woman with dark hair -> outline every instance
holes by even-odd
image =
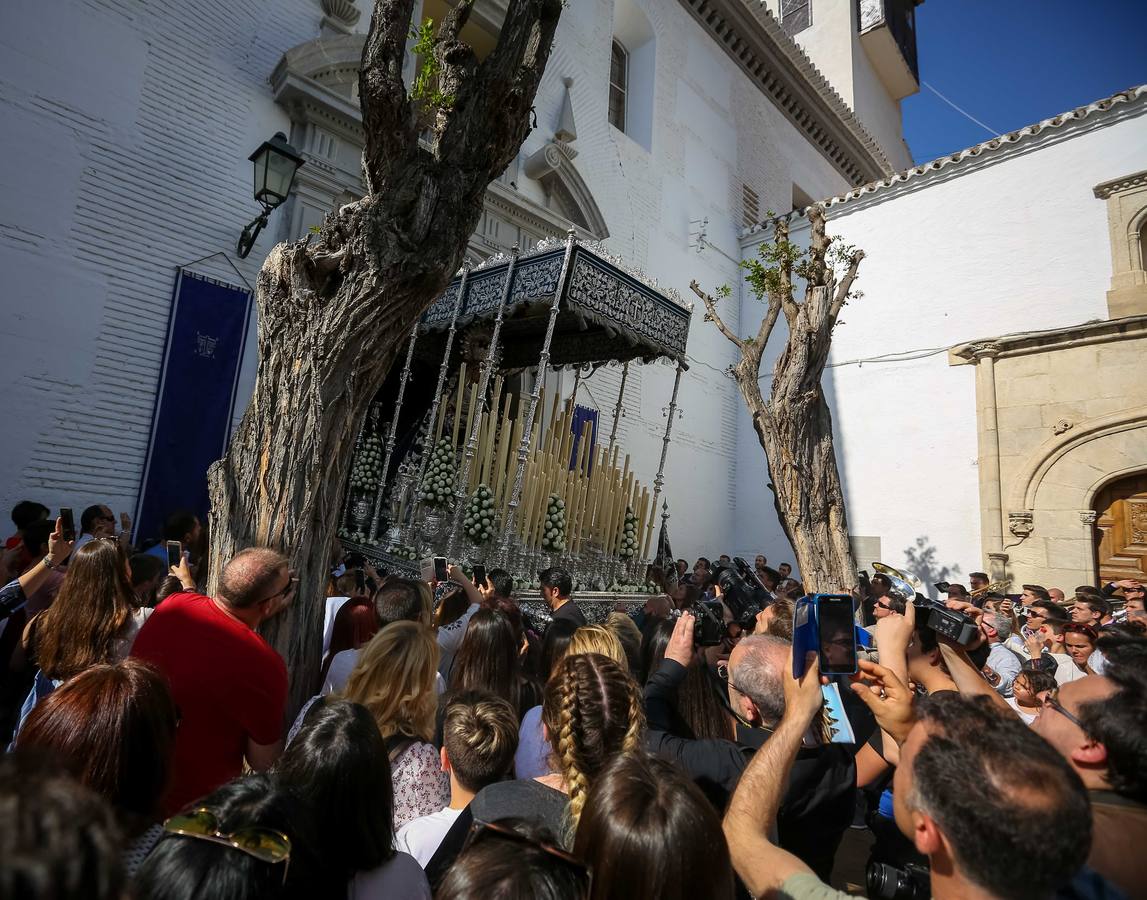
[[[518,748],[515,754],[514,764],[516,777],[520,779],[538,778],[553,771],[548,761],[552,750],[542,724],[542,707],[539,703],[528,710],[521,719]],[[541,650],[541,678],[548,680],[556,666],[565,655],[578,627],[572,620],[555,618],[546,631]]]
[[[118,829],[106,802],[38,754],[18,753],[0,754],[0,810],[3,817],[0,829],[0,897],[27,900],[124,900],[126,879],[121,859]]]
[[[1096,647],[1098,636],[1097,630],[1090,625],[1072,622],[1067,622],[1062,627],[1064,642],[1064,651],[1071,659],[1077,673],[1077,677],[1096,674],[1090,666],[1089,660]]]
[[[640,752],[616,757],[591,787],[576,833],[573,853],[588,864],[593,874],[590,900],[621,897],[631,900],[699,900],[703,898],[732,898],[735,885],[730,855],[718,815],[697,786],[672,763]]]
[[[675,626],[676,618],[659,620],[644,633],[641,647],[643,683],[648,681],[649,677],[657,671],[663,659]]]
[[[291,791],[266,775],[252,775],[227,783],[192,807],[164,822],[164,835],[135,876],[133,895],[136,900],[270,900],[346,896],[346,883],[326,874],[312,847],[313,826],[304,803]]]
[[[274,768],[281,782],[293,788],[309,807],[318,839],[317,850],[328,874],[349,884],[349,897],[377,897],[430,898],[429,886],[421,868],[411,856],[394,850],[393,795],[386,745],[370,712],[358,703],[326,697],[315,702],[306,713],[299,732]]]
[[[520,646],[509,618],[501,612],[489,609],[479,609],[470,619],[462,645],[454,660],[449,682],[451,691],[485,690],[508,701],[521,719],[525,712],[536,704],[538,698],[536,688],[523,674],[521,668]]]
[[[499,900],[585,900],[589,897],[590,871],[585,864],[560,848],[552,832],[519,819],[504,818],[495,823],[476,822],[465,847],[436,890],[435,900],[470,900],[474,898],[495,898]]]
[[[168,783],[178,716],[167,682],[158,672],[138,660],[128,659],[114,665],[101,664],[90,668],[69,680],[39,703],[27,719],[16,743],[17,749],[35,751],[58,762],[87,787],[104,797],[111,804],[126,842],[124,865],[131,875],[162,835],[159,819],[160,800]]]
[[[29,622],[24,634],[25,650],[39,668],[33,687],[23,706],[17,733],[36,703],[65,681],[95,665],[116,662],[127,657],[138,631],[152,610],[137,608],[135,592],[132,587],[129,557],[120,542],[114,539],[93,539],[72,554],[65,579],[52,606]]]

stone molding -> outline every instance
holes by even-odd
[[[1114,194],[1119,193],[1135,188],[1147,186],[1147,170],[1130,175],[1104,182],[1094,187],[1093,192],[1096,198],[1106,200]]]
[[[995,358],[1006,358],[1035,353],[1041,353],[1096,344],[1104,344],[1147,337],[1147,315],[1108,320],[1103,320],[1062,328],[1016,334],[988,339],[979,339],[957,345],[949,350],[949,365],[974,364],[987,355],[991,355]]]
[[[1051,437],[1033,451],[1012,481],[1009,509],[1019,511],[1034,511],[1036,507],[1036,496],[1045,476],[1056,463],[1068,454],[1088,443],[1107,436],[1147,427],[1147,405],[1131,408],[1080,422],[1067,432]],[[1097,484],[1101,485],[1112,478],[1112,472],[1104,475]]]
[[[876,141],[864,128],[853,112],[792,38],[786,34],[764,3],[757,0],[680,0],[705,30],[743,70],[760,90],[851,184],[858,186],[875,179],[892,176],[894,168]]]

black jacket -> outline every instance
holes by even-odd
[[[834,858],[842,836],[851,823],[854,814],[856,773],[853,746],[835,744],[799,750],[778,815],[779,845],[803,860],[824,882],[830,879]],[[675,694],[687,671],[677,662],[666,659],[646,684],[647,749],[682,766],[722,812],[754,752],[765,744],[772,732],[768,729],[751,727],[738,720],[735,741],[687,739],[672,733]]]

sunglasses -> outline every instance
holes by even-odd
[[[1087,730],[1080,719],[1065,708],[1058,700],[1059,685],[1045,693],[1041,704],[1045,708],[1051,708],[1064,717],[1086,732]]]
[[[582,888],[579,896],[588,897],[592,886],[592,873],[590,867],[581,860],[557,846],[528,837],[512,829],[498,823],[483,822],[475,820],[466,844],[467,848],[491,840],[508,840],[512,842],[537,848],[562,864],[575,876]]]
[[[283,885],[286,881],[291,851],[291,840],[284,834],[276,830],[255,826],[247,826],[228,833],[221,832],[218,817],[208,808],[200,808],[188,813],[174,816],[166,820],[163,827],[166,833],[208,841],[235,849],[268,864],[284,863]]]
[[[299,582],[298,578],[292,576],[285,587],[280,591],[265,598],[260,602],[265,602],[275,600],[289,596],[295,591]]]

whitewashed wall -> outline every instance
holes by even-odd
[[[108,502],[119,511],[133,509],[147,444],[176,265],[219,251],[231,253],[240,230],[254,215],[247,156],[260,142],[290,123],[272,99],[267,78],[284,51],[317,35],[321,11],[317,0],[272,0],[227,5],[201,0],[147,7],[118,0],[13,0],[0,10],[0,147],[4,154],[0,215],[0,262],[6,274],[0,341],[0,371],[8,388],[0,402],[7,438],[0,459],[0,511],[27,497],[55,506]],[[578,164],[610,226],[610,247],[686,297],[692,277],[709,286],[736,282],[742,182],[755,186],[763,209],[788,209],[794,183],[817,196],[843,190],[844,181],[675,2],[617,0],[646,18],[656,41],[650,148],[609,127],[606,118],[608,55],[615,12],[613,0],[580,0],[567,6],[536,106],[539,125],[522,152],[527,156],[552,136],[567,76],[573,76]],[[698,310],[666,478],[675,549],[686,555],[720,552],[737,542],[739,400],[721,372],[732,360],[730,349]],[[640,476],[650,484],[657,466],[673,372],[658,365],[631,374],[623,436]],[[586,393],[608,412],[614,404],[618,372],[612,369],[590,378]],[[280,212],[240,270],[249,282],[281,228]],[[709,246],[698,254],[692,234],[707,216]],[[228,268],[212,263],[206,273],[236,282]],[[537,201],[541,188],[522,177],[518,187]],[[245,360],[243,394],[250,391],[254,359]]]
[[[829,209],[829,232],[867,251],[858,285],[866,296],[844,308],[823,385],[832,408],[852,534],[879,537],[885,562],[908,565],[910,551],[932,548],[934,575],[947,568],[951,580],[966,581],[968,572],[984,568],[980,546],[974,366],[949,367],[945,350],[964,341],[1023,331],[1068,326],[1107,317],[1105,294],[1112,274],[1105,203],[1091,193],[1095,184],[1142,169],[1147,153],[1147,104],[1138,103],[1136,117],[1125,119],[1102,113],[1003,151],[996,151]],[[763,479],[763,458],[754,441],[741,440],[740,476],[750,504],[764,499],[757,486]],[[776,529],[762,526],[755,543],[776,542]],[[919,357],[903,361],[875,360],[888,353]]]

